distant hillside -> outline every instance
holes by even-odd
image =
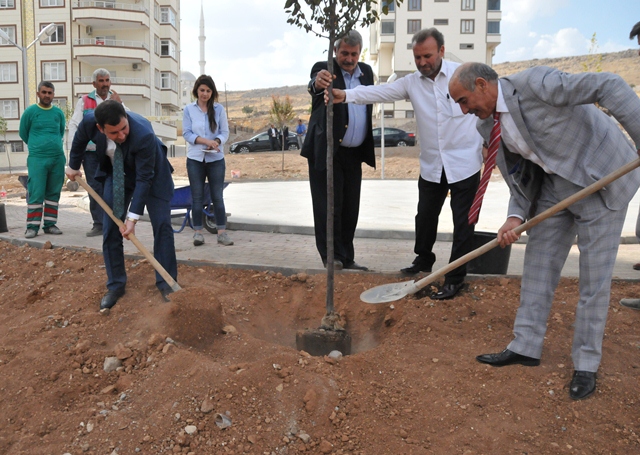
[[[227,92],[226,100],[221,93],[220,101],[223,105],[226,101],[230,118],[239,125],[250,127],[258,131],[266,129],[269,122],[269,111],[272,95],[282,97],[289,96],[298,117],[302,118],[306,123],[310,114],[310,98],[305,85]],[[637,50],[630,49],[622,52],[548,59],[537,59],[515,62],[509,62],[493,65],[500,76],[504,76],[515,73],[534,66],[548,66],[572,73],[577,73],[585,71],[585,67],[590,71],[595,71],[600,67],[601,71],[619,74],[633,87],[640,91],[640,57]],[[242,112],[244,106],[253,108],[253,113],[249,115]]]
[[[640,57],[637,50],[630,49],[626,51],[594,55],[587,55],[548,59],[537,59],[515,62],[508,62],[494,65],[494,68],[500,76],[505,76],[511,74],[536,66],[549,66],[570,73],[577,73],[585,71],[585,64],[588,71],[597,71],[596,67],[598,62],[598,55],[602,57],[599,63],[602,72],[610,72],[618,74],[632,86],[640,88]]]

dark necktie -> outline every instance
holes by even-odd
[[[124,166],[123,153],[120,145],[116,144],[116,148],[114,153],[113,166],[113,213],[117,218],[121,219],[124,213]]]
[[[490,144],[489,142],[487,157],[479,186],[474,199],[468,216],[469,224],[476,224],[479,218],[479,214],[483,198],[487,188],[491,175],[492,171],[495,166],[498,147],[500,142],[501,130],[499,118],[500,115],[497,111],[494,115],[494,124],[490,136]]]

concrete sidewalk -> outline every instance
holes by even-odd
[[[229,235],[236,244],[227,248],[216,244],[216,236],[205,232],[205,246],[193,247],[192,230],[187,226],[184,231],[175,235],[176,250],[179,261],[217,266],[275,270],[290,274],[302,271],[314,273],[324,270],[315,246],[313,235],[313,220],[308,182],[233,182],[225,191],[225,206],[231,215],[228,220]],[[357,261],[378,273],[397,274],[400,268],[408,266],[413,259],[414,217],[417,204],[417,181],[367,180],[363,182],[359,227],[355,244]],[[85,234],[92,226],[85,191],[70,192],[65,190],[62,194],[58,226],[65,234],[56,236],[41,233],[33,240],[24,239],[26,212],[25,199],[9,197],[5,209],[9,232],[0,234],[0,239],[39,246],[48,240],[58,247],[90,248],[100,252],[102,238],[86,238]],[[633,270],[632,265],[640,261],[640,247],[635,240],[635,225],[640,196],[636,195],[628,210],[614,275],[618,279],[639,279],[640,272]],[[496,232],[505,220],[508,200],[507,186],[499,179],[490,183],[477,228],[478,231]],[[437,258],[434,270],[448,264],[452,226],[450,207],[446,203],[440,216],[438,240],[434,248]],[[515,276],[521,275],[525,244],[514,244],[507,274]],[[135,234],[151,251],[153,243],[150,222],[139,222]],[[563,271],[563,276],[578,277],[578,250],[574,245]],[[125,242],[125,253],[139,255],[132,242]],[[188,185],[188,181],[176,181],[176,186]]]

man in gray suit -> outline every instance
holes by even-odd
[[[526,219],[547,209],[638,157],[636,150],[613,121],[595,106],[596,102],[610,111],[636,143],[640,144],[640,100],[626,82],[618,76],[610,73],[584,73],[572,75],[547,67],[537,67],[500,79],[488,65],[468,62],[457,69],[449,85],[450,94],[465,113],[474,113],[478,118],[478,131],[488,141],[496,113],[501,127],[501,140],[498,148],[496,162],[511,192],[507,220],[498,232],[498,240],[503,248],[519,238],[513,230]],[[522,280],[520,304],[514,325],[514,340],[501,353],[480,355],[476,360],[495,366],[513,365],[537,366],[540,362],[548,317],[561,271],[576,235],[580,254],[580,299],[577,305],[572,355],[575,370],[568,395],[575,400],[589,397],[596,389],[596,374],[602,357],[602,341],[609,305],[611,280],[620,237],[628,205],[640,184],[640,171],[634,170],[596,193],[586,197],[529,230]]]
[[[625,298],[620,301],[621,305],[625,307],[637,310],[640,310],[640,298]],[[630,33],[629,39],[633,39],[637,37],[638,43],[640,46],[640,22],[635,24]],[[636,236],[640,241],[640,214],[639,212],[636,224]],[[633,265],[633,270],[640,270],[640,262]],[[639,52],[640,55],[640,49]]]

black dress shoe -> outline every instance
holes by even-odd
[[[578,371],[574,371],[574,375],[570,384],[569,395],[573,400],[578,400],[586,398],[595,392],[596,386],[596,372]]]
[[[444,284],[440,291],[433,293],[430,297],[434,300],[444,300],[453,298],[464,286],[464,283],[457,284]]]
[[[640,263],[637,263],[633,265],[632,268],[635,270],[640,270]]]
[[[173,291],[171,288],[168,288],[164,289],[159,289],[159,290],[164,301],[165,302],[169,302],[171,301],[169,297],[170,294],[174,292]]]
[[[401,273],[408,275],[414,275],[421,272],[425,272],[430,273],[432,270],[432,266],[427,266],[419,263],[415,263],[408,267],[401,269]]]
[[[113,307],[117,302],[119,298],[125,294],[125,289],[118,289],[116,290],[108,290],[106,294],[103,297],[100,304],[100,309],[109,309]]]
[[[343,265],[343,269],[354,270],[367,271],[369,270],[368,267],[360,265],[354,261],[348,265]]]
[[[477,356],[476,359],[478,362],[488,364],[492,366],[499,367],[517,364],[525,366],[537,366],[540,364],[540,360],[535,358],[529,357],[515,353],[506,348],[503,352],[492,354],[485,354]]]

